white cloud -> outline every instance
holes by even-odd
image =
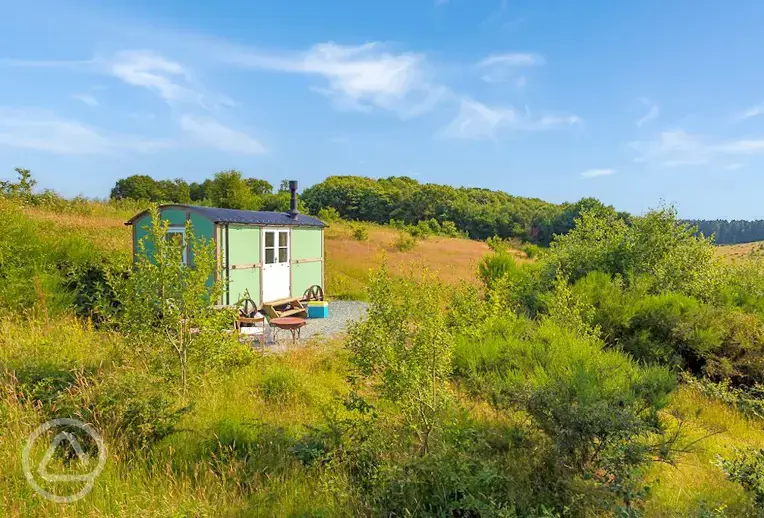
[[[111,73],[116,77],[129,84],[154,90],[166,101],[188,102],[201,104],[202,95],[187,86],[191,74],[180,64],[166,59],[151,51],[121,51],[114,56],[112,62],[108,65]]]
[[[541,55],[534,53],[506,53],[504,54],[496,54],[486,57],[478,63],[478,66],[483,67],[499,64],[516,67],[540,65],[545,64],[545,59]]]
[[[591,169],[585,171],[581,173],[581,176],[585,178],[591,178],[612,175],[616,172],[614,169]]]
[[[240,154],[261,154],[266,152],[265,147],[258,141],[245,133],[230,128],[219,123],[214,120],[206,118],[198,118],[187,115],[180,118],[180,123],[183,130],[200,142],[224,151]]]
[[[477,67],[485,72],[481,78],[487,82],[506,82],[515,77],[515,73],[518,68],[541,65],[545,64],[545,59],[541,55],[534,53],[506,53],[504,54],[495,54],[487,57],[477,63]]]
[[[30,109],[0,108],[0,145],[36,150],[68,155],[89,154],[114,154],[126,151],[136,151],[143,152],[168,147],[168,141],[151,140],[130,135],[108,133],[77,121],[59,118],[49,111]]]
[[[72,94],[72,98],[80,101],[91,107],[96,107],[100,105],[99,101],[93,96],[88,94]]]
[[[229,52],[223,58],[241,66],[320,76],[326,80],[327,84],[312,89],[333,99],[339,108],[367,111],[375,108],[394,112],[405,118],[417,116],[428,111],[449,95],[448,89],[431,81],[425,55],[413,53],[390,53],[383,44],[375,42],[356,46],[346,46],[333,43],[316,44],[304,53],[280,56],[254,53],[250,51]]]
[[[764,139],[759,139],[757,140],[740,140],[728,142],[719,145],[715,148],[720,152],[730,154],[738,155],[755,154],[764,152]]]
[[[705,164],[722,155],[731,156],[737,156],[764,153],[764,139],[744,139],[720,142],[710,141],[702,136],[689,134],[679,128],[678,130],[664,131],[651,140],[634,142],[629,145],[639,154],[634,160],[653,167],[666,168]]]
[[[208,109],[214,108],[219,105],[236,106],[235,102],[223,95],[209,93],[194,79],[190,69],[180,63],[167,59],[153,51],[147,50],[125,50],[117,53],[109,60],[105,62],[108,73],[133,86],[146,88],[156,92],[168,103],[186,103],[195,104]]]
[[[643,99],[643,103],[649,107],[648,111],[636,122],[637,127],[641,127],[650,122],[658,118],[660,112],[659,107],[655,104],[651,104]]]
[[[736,163],[732,163],[725,166],[724,169],[729,171],[733,171],[738,170],[743,168],[747,165],[746,164],[738,162]]]
[[[733,120],[740,121],[745,120],[751,118],[762,115],[764,115],[764,102],[756,105],[752,106],[735,116]]]
[[[495,139],[500,130],[513,131],[541,131],[574,125],[581,123],[581,119],[577,115],[545,114],[540,117],[533,117],[530,112],[520,113],[512,107],[491,107],[470,99],[462,99],[460,107],[460,111],[456,118],[438,132],[439,136],[446,138],[473,139]]]

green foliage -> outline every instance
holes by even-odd
[[[403,252],[408,252],[414,249],[416,245],[416,239],[411,235],[407,233],[401,232],[396,239],[393,245],[398,251]]]
[[[357,241],[363,242],[368,240],[369,235],[367,227],[361,224],[357,224],[352,226],[352,232],[353,238]]]
[[[0,196],[22,199],[23,200],[27,200],[31,198],[33,194],[32,190],[38,182],[32,178],[31,171],[27,169],[15,168],[18,177],[18,181],[16,183],[8,181],[0,181]]]
[[[757,383],[749,387],[733,387],[729,379],[727,379],[717,382],[704,378],[699,378],[685,373],[682,379],[683,383],[704,395],[720,401],[736,409],[746,416],[753,418],[764,419],[764,386]]]
[[[614,215],[604,216],[585,211],[576,222],[576,227],[566,235],[560,236],[553,242],[550,252],[544,259],[547,278],[553,278],[558,270],[562,270],[571,281],[575,281],[592,271],[599,271],[632,279],[636,276],[647,275],[651,281],[650,292],[673,291],[703,298],[716,293],[721,277],[720,265],[714,256],[713,243],[705,238],[695,236],[693,230],[676,219],[676,212],[673,207],[649,212],[644,216],[633,218],[630,226]]]
[[[512,237],[545,245],[549,243],[555,234],[565,233],[573,227],[575,218],[584,210],[595,210],[615,214],[615,210],[592,199],[584,199],[574,204],[554,205],[537,200],[512,196],[502,192],[473,188],[456,188],[444,185],[422,184],[408,177],[392,177],[378,180],[352,176],[333,176],[305,190],[303,198],[311,213],[316,214],[321,208],[332,207],[345,219],[370,221],[383,224],[394,220],[407,227],[416,226],[414,232],[421,233],[425,230],[420,224],[428,226],[430,233],[457,237],[465,235],[475,239],[486,239],[493,236],[504,238]],[[434,228],[433,220],[439,225],[439,229]]]
[[[734,244],[745,243],[764,240],[764,220],[759,219],[750,221],[742,220],[691,220],[686,222],[697,229],[698,233],[709,237],[713,236],[715,242],[719,244]]]
[[[526,254],[529,259],[532,259],[541,257],[546,253],[546,249],[532,243],[528,243],[520,247]]]
[[[476,394],[483,394],[498,410],[522,410],[528,413],[549,442],[548,469],[553,472],[557,484],[562,484],[566,492],[576,493],[574,479],[587,480],[597,488],[611,492],[613,505],[631,505],[643,495],[639,474],[647,462],[670,451],[670,446],[662,439],[663,427],[658,413],[667,401],[667,396],[675,385],[675,380],[666,369],[641,367],[620,352],[605,350],[599,340],[588,335],[577,333],[567,325],[548,318],[534,327],[523,321],[510,319],[508,323],[486,329],[480,342],[467,337],[459,339],[455,350],[458,372],[463,373]]]
[[[300,382],[294,371],[286,367],[282,367],[273,369],[265,375],[258,387],[258,391],[264,400],[282,404],[290,401],[296,398],[300,389]]]
[[[229,170],[216,173],[209,187],[209,191],[208,195],[213,206],[224,208],[237,209],[252,209],[256,207],[257,201],[247,182],[243,177],[241,172],[234,170]]]
[[[764,510],[764,449],[749,449],[736,452],[732,458],[726,459],[719,459],[719,464],[729,479],[734,482],[738,483],[753,496],[756,506],[758,510]]]
[[[317,215],[318,219],[324,222],[330,222],[328,223],[339,221],[341,218],[339,212],[333,207],[324,207],[319,210]]]
[[[222,291],[219,281],[212,281],[217,264],[214,249],[214,244],[196,236],[191,223],[187,222],[184,241],[180,235],[168,234],[169,222],[161,219],[158,211],[155,207],[151,212],[151,224],[146,235],[138,244],[136,263],[130,277],[113,279],[115,290],[122,304],[118,316],[120,329],[135,340],[136,346],[157,361],[164,363],[168,354],[173,353],[185,392],[188,382],[189,360],[195,357],[205,358],[209,349],[214,349],[217,344],[234,342],[226,337],[225,331],[232,328],[232,315],[212,309],[212,305]],[[184,257],[189,258],[189,264],[185,264]]]
[[[390,277],[384,267],[371,275],[368,287],[370,304],[367,319],[352,327],[349,332],[347,347],[352,353],[352,362],[360,375],[369,379],[385,399],[400,405],[413,431],[417,434],[422,452],[427,452],[432,434],[437,428],[439,415],[447,399],[446,381],[451,371],[451,336],[447,328],[440,286],[425,272],[422,279]]]
[[[161,202],[180,203],[189,203],[191,200],[191,190],[189,184],[181,178],[173,180],[162,180],[158,181],[147,175],[131,175],[133,176],[118,180],[114,188],[112,189],[110,197],[115,200],[122,200],[127,199],[148,201],[157,203]]]
[[[174,401],[167,393],[161,379],[146,373],[137,372],[111,377],[96,387],[90,398],[89,404],[84,415],[88,420],[98,424],[98,428],[106,431],[112,441],[123,441],[126,453],[147,449],[178,430],[178,425],[182,415],[189,411],[191,407],[176,407]]]

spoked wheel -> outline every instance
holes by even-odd
[[[244,317],[249,318],[253,317],[258,310],[258,306],[251,298],[247,289],[245,291],[244,296],[236,304],[239,310],[240,316]]]
[[[303,296],[303,300],[308,301],[324,301],[324,293],[322,287],[318,285],[313,285],[305,291]]]

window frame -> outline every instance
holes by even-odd
[[[188,243],[186,237],[186,231],[185,227],[171,227],[167,229],[166,237],[168,238],[172,235],[176,234],[180,234],[182,237],[183,252],[182,253],[182,261],[184,265],[188,266],[190,262],[189,259],[189,250]]]
[[[262,260],[264,265],[289,264],[291,260],[290,231],[289,229],[276,228],[264,228],[265,235],[263,237],[263,256]],[[269,246],[267,237],[269,232],[273,237],[272,246]],[[286,244],[281,247],[281,236],[282,234],[286,235]],[[273,261],[268,263],[268,250],[272,251],[273,257]],[[284,262],[281,259],[281,251],[282,249],[286,251]]]

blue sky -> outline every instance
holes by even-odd
[[[496,0],[279,1],[197,2],[155,0],[15,2],[0,2],[0,178],[12,178],[14,167],[31,168],[41,185],[69,195],[107,196],[116,179],[135,173],[194,181],[233,167],[276,184],[282,179],[298,179],[304,187],[335,174],[379,176],[408,175],[421,181],[490,188],[561,203],[592,195],[636,214],[665,202],[676,203],[683,218],[764,218],[764,67],[764,3],[675,0],[559,2]]]

